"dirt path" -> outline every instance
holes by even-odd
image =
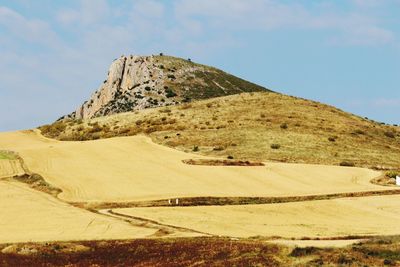
[[[127,221],[136,226],[148,227],[149,228],[156,229],[159,231],[155,235],[158,237],[173,237],[177,236],[179,237],[208,236],[212,236],[212,234],[194,230],[189,228],[176,226],[172,225],[164,224],[157,221],[147,219],[129,215],[124,214],[116,212],[112,210],[99,210],[98,212],[112,217]]]

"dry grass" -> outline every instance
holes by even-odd
[[[274,93],[247,93],[238,95],[216,98],[182,105],[114,115],[81,122],[64,122],[65,127],[57,124],[40,128],[46,136],[64,140],[86,140],[119,136],[126,136],[141,133],[148,134],[155,142],[185,151],[192,151],[204,155],[245,160],[266,160],[286,162],[324,164],[335,165],[350,165],[385,168],[400,167],[400,127],[383,125],[342,111],[330,106],[311,101]],[[96,123],[99,127],[93,130]],[[389,137],[388,132],[392,133]]]

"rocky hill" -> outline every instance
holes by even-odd
[[[250,92],[269,91],[268,89],[246,81],[217,69],[208,66],[197,64],[191,61],[169,56],[160,55],[158,56],[122,56],[114,61],[109,68],[107,79],[103,83],[98,90],[93,93],[89,100],[84,103],[74,112],[61,119],[86,119],[113,114],[130,111],[140,110],[149,108],[174,105],[191,101],[235,94],[245,92]]]

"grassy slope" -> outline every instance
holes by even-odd
[[[383,125],[371,121],[342,111],[327,105],[307,100],[279,94],[278,93],[248,93],[205,100],[171,107],[145,110],[140,112],[119,114],[107,117],[96,118],[90,121],[81,121],[61,122],[41,127],[44,135],[62,140],[87,140],[144,133],[150,135],[155,142],[185,151],[196,151],[201,154],[222,157],[232,156],[237,159],[266,160],[289,162],[327,164],[337,165],[345,161],[361,166],[382,166],[400,168],[400,131],[398,127]],[[279,145],[277,149],[271,148],[272,144]]]
[[[173,77],[165,80],[165,85],[182,99],[187,99],[198,100],[241,93],[244,92],[252,92],[269,91],[268,89],[237,77],[215,68],[209,66],[203,65],[179,58],[168,56],[155,56],[155,60],[162,66],[164,74],[168,77]]]

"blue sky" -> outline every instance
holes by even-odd
[[[160,52],[191,59],[197,62],[215,66],[238,76],[280,92],[324,102],[348,111],[380,121],[400,124],[400,0],[339,0],[335,1],[243,0],[177,0],[173,1],[141,0],[130,1],[82,0],[57,1],[47,0],[20,0],[6,1],[0,0],[0,131],[31,128],[50,122],[73,110],[96,90],[105,78],[111,61],[123,54],[156,54]]]

